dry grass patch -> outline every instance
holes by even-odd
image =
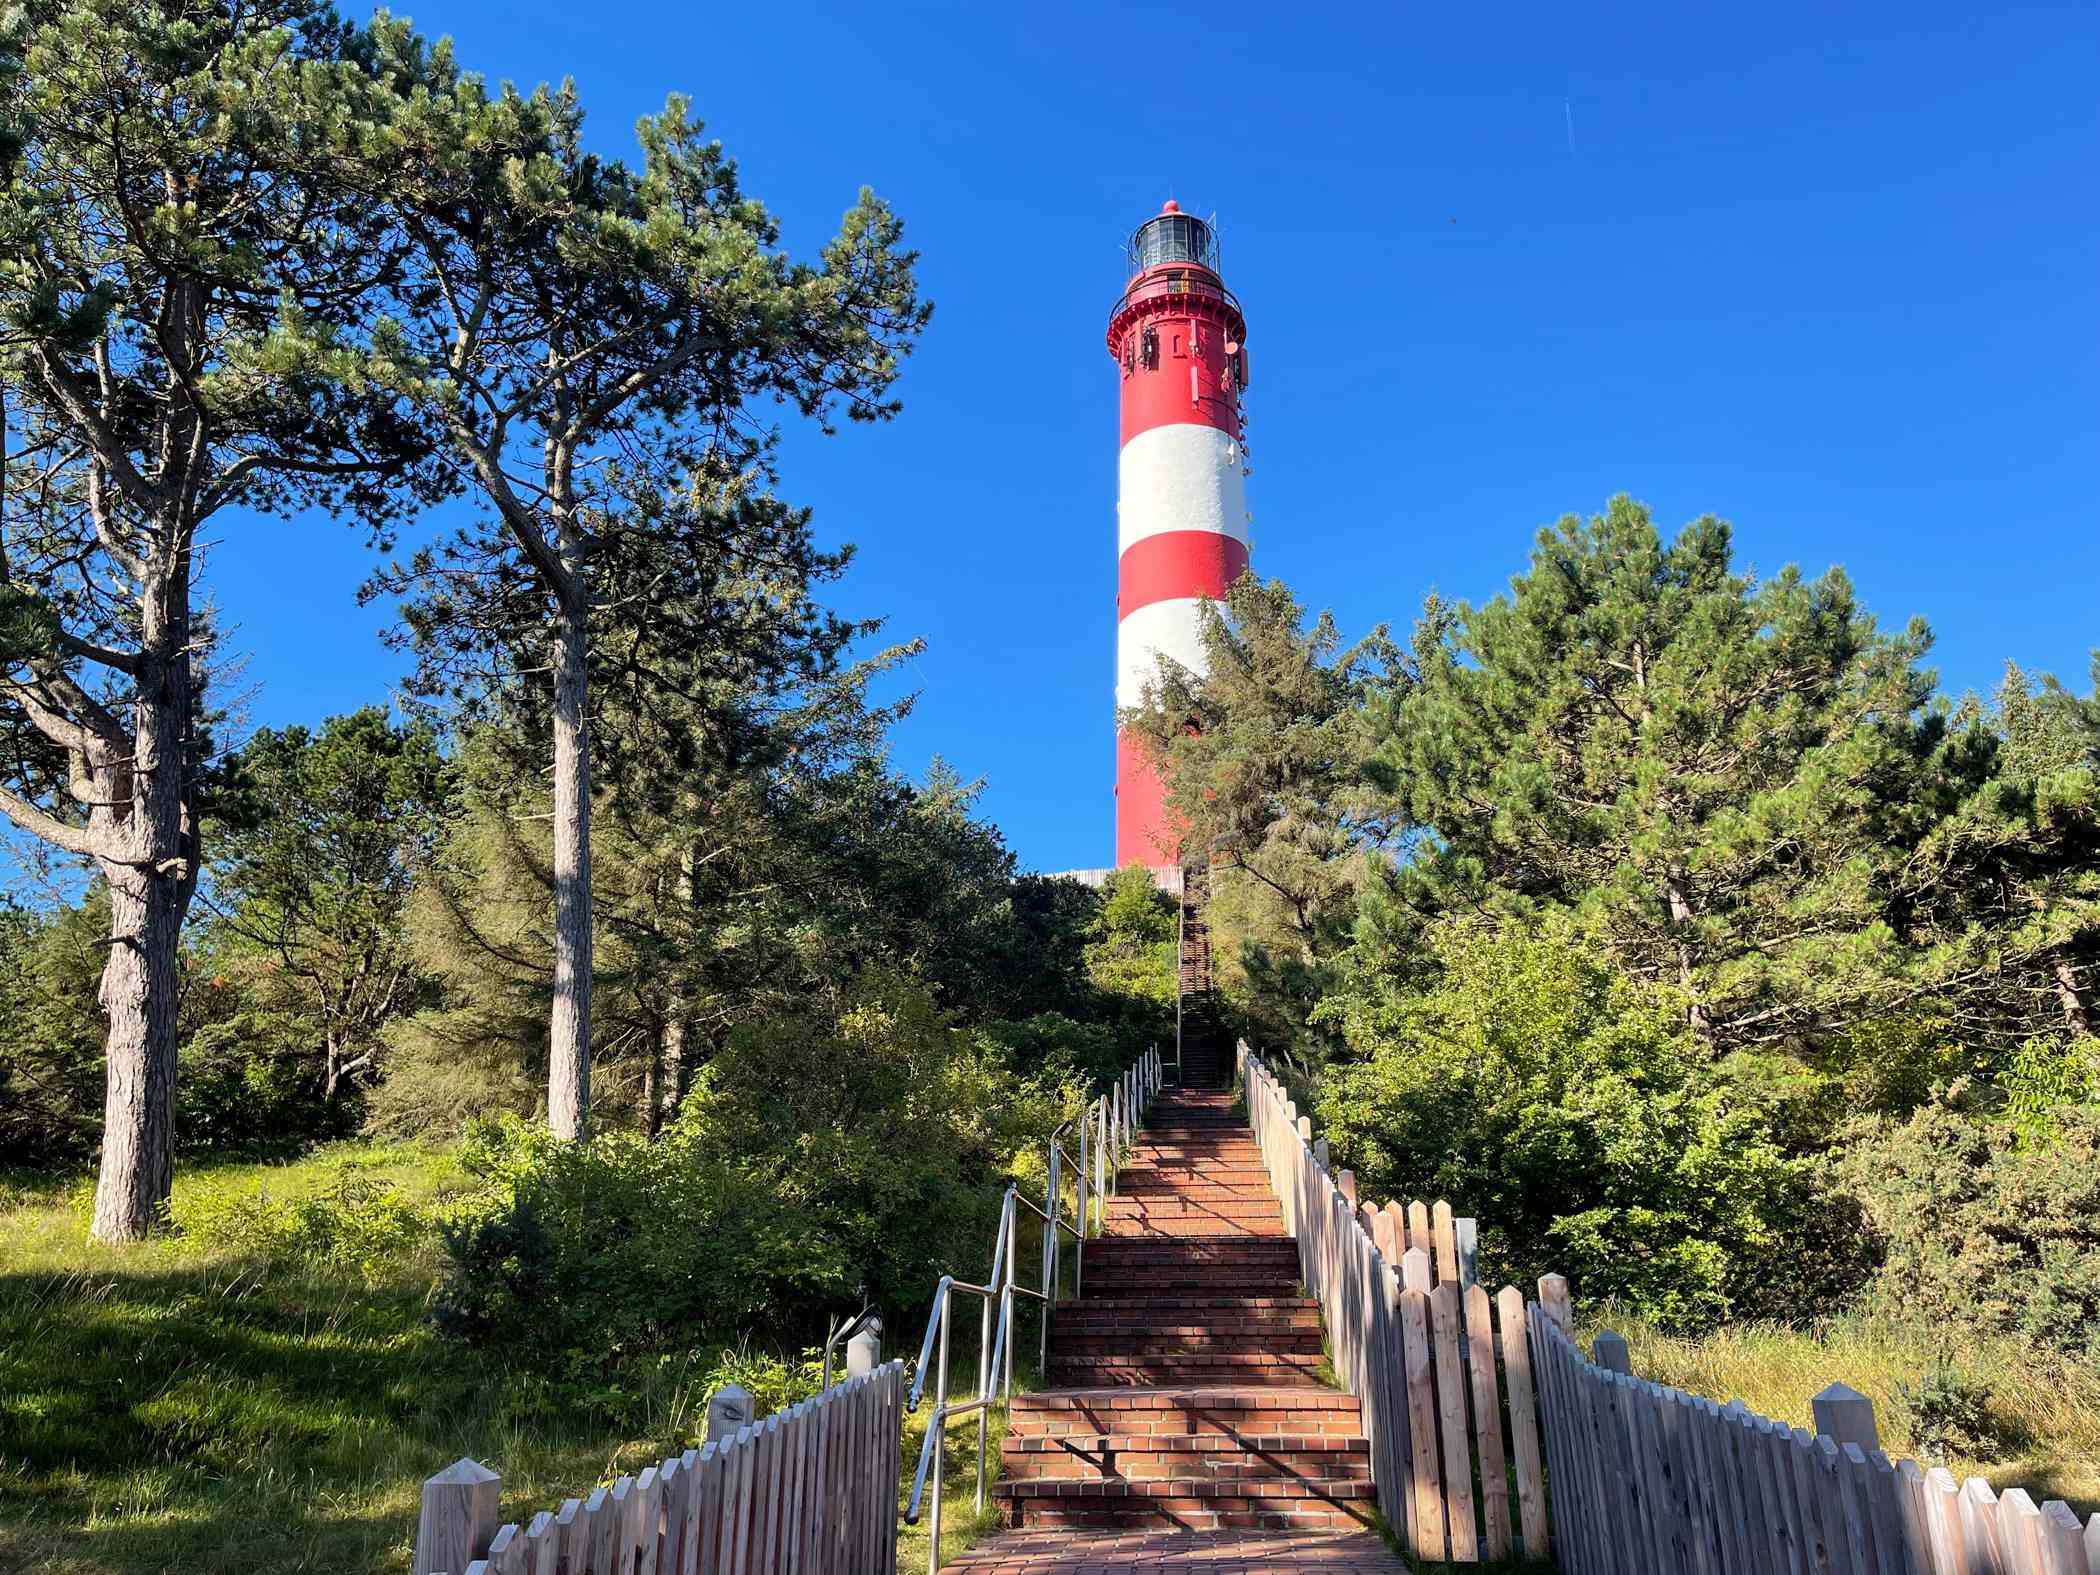
[[[2005,1340],[1942,1344],[1914,1329],[1866,1317],[1837,1318],[1802,1327],[1762,1324],[1733,1325],[1697,1336],[1668,1336],[1623,1310],[1604,1309],[1589,1320],[1586,1337],[1607,1326],[1627,1337],[1636,1375],[1721,1402],[1738,1399],[1758,1413],[1795,1426],[1812,1427],[1811,1397],[1839,1380],[1872,1399],[1883,1448],[1892,1457],[1947,1464],[1958,1477],[1982,1476],[1996,1488],[2022,1486],[2038,1501],[2062,1497],[2084,1516],[2100,1510],[2100,1366]],[[1977,1405],[1983,1447],[1934,1447],[1930,1414],[1904,1398],[1904,1386],[1917,1386],[1937,1365],[1952,1369]]]

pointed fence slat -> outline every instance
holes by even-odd
[[[1624,1341],[1600,1335],[1594,1360],[1576,1345],[1543,1296],[1538,1304],[1515,1303],[1530,1331],[1530,1358],[1548,1492],[1544,1508],[1558,1568],[1572,1575],[2023,1575],[2100,1575],[2100,1516],[2087,1527],[2059,1500],[2040,1504],[2018,1487],[1996,1492],[1981,1478],[1959,1483],[1945,1470],[1890,1459],[1873,1441],[1872,1406],[1857,1395],[1818,1409],[1819,1421],[1852,1437],[1792,1429],[1751,1413],[1739,1401],[1722,1406],[1630,1377]],[[1503,1355],[1515,1396],[1519,1387],[1509,1361],[1513,1317],[1504,1314]],[[1523,1503],[1520,1443],[1517,1503]]]
[[[904,1388],[901,1362],[895,1362],[736,1432],[734,1437],[686,1450],[518,1524],[494,1525],[501,1478],[476,1462],[463,1461],[425,1483],[415,1565],[418,1575],[848,1575],[896,1575],[895,1534]]]
[[[1567,1280],[1542,1276],[1533,1302],[1511,1287],[1493,1295],[1473,1284],[1475,1229],[1444,1200],[1368,1202],[1260,1057],[1241,1046],[1249,1124],[1297,1247],[1304,1282],[1321,1307],[1337,1377],[1359,1399],[1378,1506],[1420,1562],[1471,1563],[1515,1552],[1585,1575],[2100,1575],[2100,1514],[2083,1526],[2067,1506],[1926,1469],[1882,1454],[1867,1400],[1840,1385],[1815,1398],[1816,1434],[1638,1379],[1617,1336],[1600,1339],[1595,1361],[1576,1344]]]
[[[1485,1289],[1476,1283],[1464,1289],[1462,1305],[1480,1480],[1482,1538],[1488,1560],[1505,1560],[1512,1552],[1512,1529],[1509,1505],[1508,1467],[1497,1384],[1496,1340],[1490,1299]]]

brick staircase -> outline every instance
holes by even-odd
[[[1226,1092],[1187,1089],[1158,1096],[1106,1213],[1105,1235],[1087,1244],[1082,1297],[1057,1308],[1046,1391],[1014,1397],[996,1494],[1011,1532],[986,1542],[949,1568],[978,1574],[1176,1570],[1221,1575],[1270,1570],[1399,1575],[1403,1570],[1366,1526],[1375,1500],[1357,1400],[1324,1382],[1318,1303],[1299,1294],[1297,1257],[1254,1143]]]
[[[1217,1003],[1208,912],[1211,874],[1208,863],[1188,865],[1183,869],[1178,966],[1178,987],[1181,1001],[1180,1084],[1187,1089],[1222,1089],[1232,1084],[1233,1062],[1230,1039]]]

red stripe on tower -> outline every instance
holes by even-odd
[[[1244,316],[1219,275],[1213,229],[1170,202],[1131,236],[1131,280],[1111,314],[1106,341],[1121,373],[1119,492],[1119,607],[1116,701],[1119,709],[1138,705],[1162,655],[1200,673],[1203,669],[1199,616],[1201,598],[1218,599],[1249,563],[1240,401],[1247,379]],[[1118,730],[1115,859],[1164,869],[1180,863],[1179,837],[1165,807],[1162,787],[1133,738]]]

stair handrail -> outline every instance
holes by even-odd
[[[1058,1127],[1049,1142],[1044,1206],[1022,1195],[1018,1182],[1008,1186],[1003,1198],[988,1283],[976,1284],[945,1275],[938,1282],[906,1411],[916,1412],[932,1372],[935,1395],[904,1521],[916,1526],[931,1474],[928,1575],[941,1568],[942,1480],[938,1465],[949,1419],[976,1414],[979,1418],[975,1505],[981,1513],[985,1503],[990,1411],[1011,1401],[1014,1304],[1019,1295],[1043,1304],[1040,1361],[1046,1363],[1049,1326],[1056,1302],[1059,1276],[1058,1231],[1069,1232],[1078,1243],[1075,1294],[1083,1273],[1084,1242],[1089,1234],[1098,1234],[1105,1216],[1100,1200],[1124,1158],[1150,1098],[1162,1086],[1163,1062],[1153,1047],[1121,1075],[1108,1093],[1096,1097],[1082,1114]],[[948,1389],[952,1297],[958,1292],[978,1297],[981,1304],[978,1386],[973,1398],[951,1402]],[[1022,1286],[1016,1278],[1018,1212],[1024,1205],[1045,1222],[1041,1286]],[[1064,1218],[1061,1157],[1070,1158],[1058,1139],[1076,1120],[1080,1130],[1079,1186],[1074,1219]],[[1085,1211],[1089,1199],[1087,1159],[1093,1160],[1093,1196],[1097,1217],[1090,1230]],[[995,1331],[991,1312],[995,1301],[1000,1309]]]
[[[1177,899],[1177,937],[1175,967],[1176,996],[1175,1011],[1175,1070],[1177,1087],[1185,1085],[1184,1006],[1186,991],[1186,949],[1187,883],[1184,875],[1183,888]]]

